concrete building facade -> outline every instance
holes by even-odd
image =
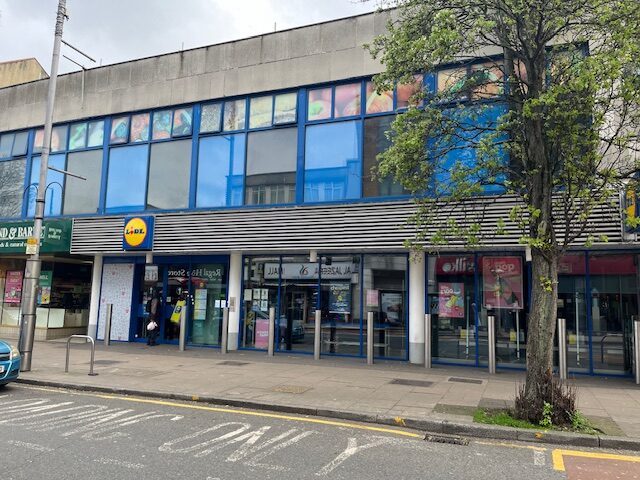
[[[382,68],[361,46],[384,32],[389,13],[370,14],[63,75],[59,78],[50,164],[87,177],[85,182],[51,172],[47,187],[47,216],[73,220],[70,250],[63,260],[93,267],[90,283],[79,269],[65,279],[78,302],[58,300],[69,310],[84,310],[89,334],[104,338],[108,304],[112,312],[110,337],[117,341],[149,341],[148,319],[157,318],[161,342],[176,343],[182,335],[191,346],[216,347],[221,343],[223,307],[229,306],[228,348],[268,349],[269,310],[276,315],[275,352],[312,353],[315,311],[321,312],[321,353],[334,356],[366,356],[367,317],[374,316],[374,356],[416,363],[424,363],[425,339],[431,338],[434,361],[480,367],[487,362],[487,315],[497,317],[496,345],[500,367],[523,368],[526,355],[526,322],[529,303],[530,266],[515,224],[488,247],[471,252],[456,244],[435,255],[411,254],[404,242],[416,233],[407,222],[416,208],[405,190],[392,179],[373,179],[371,169],[388,143],[385,133],[394,117],[407,109],[416,88],[434,89],[457,65],[416,76],[414,85],[398,85],[390,92],[375,92],[369,80]],[[630,367],[630,321],[638,312],[638,252],[634,240],[623,231],[621,204],[603,206],[592,217],[592,230],[607,235],[610,243],[586,250],[579,247],[562,261],[560,310],[567,319],[570,369],[585,373],[628,374]],[[27,220],[32,214],[41,144],[47,81],[37,81],[0,90],[0,216],[8,221]],[[489,219],[506,218],[516,199],[492,189],[471,202],[471,208],[483,208]],[[498,91],[489,101],[486,120],[493,121],[506,110]],[[3,269],[5,298],[10,275],[20,269],[15,263]],[[425,333],[424,314],[432,314],[433,330]],[[438,213],[464,221],[465,211]],[[15,309],[17,304],[4,302],[3,310]],[[465,68],[483,68],[483,59]]]

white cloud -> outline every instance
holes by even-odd
[[[179,50],[184,45],[185,49],[232,40],[273,31],[275,21],[279,30],[372,11],[378,6],[375,0],[363,3],[357,0],[185,0],[179,2],[167,0],[66,0],[70,18],[65,25],[65,39],[104,64],[112,63]],[[47,71],[50,67],[57,0],[0,0],[0,61],[29,57],[36,57]],[[59,69],[62,73],[78,69],[64,58]],[[65,48],[64,53],[89,67],[91,63]]]

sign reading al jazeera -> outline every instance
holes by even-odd
[[[123,250],[152,250],[153,238],[154,216],[137,216],[135,217],[126,217],[124,221],[123,238]]]

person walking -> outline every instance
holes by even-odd
[[[159,326],[157,321],[160,303],[159,295],[157,291],[154,291],[152,299],[150,301],[149,312],[149,316],[147,326],[147,345],[152,346],[158,345],[156,341],[158,336],[159,330]]]

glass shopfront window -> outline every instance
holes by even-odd
[[[593,370],[597,373],[625,373],[631,371],[632,354],[633,316],[638,315],[638,283],[637,256],[632,254],[593,254],[589,253],[590,292],[589,303],[591,314],[593,353]]]
[[[306,128],[304,202],[312,202],[333,201],[360,198],[362,186],[362,165],[360,153],[361,131],[361,121],[349,121],[310,126]]]
[[[0,162],[0,218],[13,218],[21,216],[23,200],[24,186],[24,181],[26,166],[26,159],[19,159]]]
[[[589,353],[589,333],[587,328],[586,289],[586,259],[583,253],[567,254],[559,260],[558,309],[558,318],[566,318],[567,342],[567,363],[571,371],[588,371],[590,366]],[[556,345],[558,337],[556,334]]]
[[[243,177],[244,172],[245,138],[244,134],[204,137],[200,139],[199,147],[196,203],[196,207],[210,207],[237,206],[242,205]]]
[[[404,255],[387,256],[383,255],[364,255],[363,280],[364,289],[363,294],[364,311],[362,333],[363,337],[362,348],[362,354],[366,356],[367,322],[367,312],[374,312],[374,356],[381,357],[406,359],[407,355],[407,284],[408,258]]]
[[[476,354],[477,336],[475,314],[475,267],[473,255],[447,255],[429,258],[428,284],[429,310],[432,316],[432,351],[434,359],[458,363],[476,363]]]
[[[246,185],[246,205],[279,204],[291,203],[295,202],[297,154],[297,128],[288,128],[250,133],[248,137]]]
[[[244,259],[243,286],[243,321],[242,346],[266,350],[268,346],[269,310],[273,306],[277,311],[279,281],[280,257],[249,257]]]
[[[525,290],[523,260],[521,256],[515,255],[493,256],[486,255],[479,257],[480,279],[481,310],[479,330],[480,344],[487,345],[487,316],[492,314],[495,318],[496,338],[496,364],[513,364],[526,365],[526,357],[527,325],[524,295]],[[488,353],[486,347],[480,350],[480,358],[486,362]]]
[[[226,264],[218,263],[193,263],[191,270],[191,313],[188,328],[188,342],[197,345],[210,345],[219,346],[221,342],[223,309],[226,304],[227,294],[227,271]]]
[[[321,352],[326,353],[331,353],[355,355],[363,355],[363,348],[366,354],[366,328],[362,330],[361,303],[361,291],[360,272],[361,256],[326,256],[322,258],[322,267],[320,273],[321,290],[320,297],[321,323]],[[308,328],[309,334],[313,337],[313,326],[314,318],[311,316],[311,323]],[[379,352],[383,355],[387,352]]]
[[[282,258],[281,270],[280,311],[276,319],[277,325],[278,351],[313,352],[314,342],[315,309],[320,308],[318,297],[319,266],[318,262],[311,262],[308,256],[290,256]],[[269,276],[277,277],[277,272],[272,268],[268,268]]]

